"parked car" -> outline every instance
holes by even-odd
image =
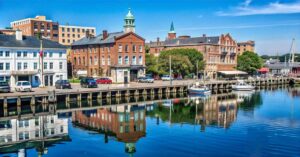
[[[173,78],[169,75],[164,75],[160,78],[164,81],[170,81],[172,79],[173,81]]]
[[[57,89],[65,89],[66,88],[71,89],[71,85],[69,81],[67,80],[57,80],[55,83],[56,90]]]
[[[112,80],[108,78],[100,78],[96,80],[97,84],[112,84]]]
[[[154,83],[154,79],[151,77],[139,77],[138,80],[138,82],[145,83]]]
[[[15,90],[19,92],[28,92],[32,91],[32,87],[30,82],[26,81],[18,81],[16,84]]]
[[[9,93],[10,91],[10,87],[8,83],[4,81],[0,81],[0,92],[4,92]]]
[[[89,77],[85,77],[81,79],[80,83],[81,87],[90,88],[97,88],[98,87],[97,83],[94,78]]]

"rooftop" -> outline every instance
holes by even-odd
[[[36,37],[30,36],[23,36],[23,40],[17,40],[15,35],[10,35],[0,34],[0,47],[18,47],[35,48],[40,48],[40,41]],[[65,49],[66,47],[62,45],[57,42],[52,41],[47,39],[42,39],[43,41],[43,48],[58,48]]]
[[[102,44],[113,43],[115,42],[115,38],[118,37],[119,37],[125,34],[124,32],[114,32],[112,33],[108,33],[108,37],[104,39],[103,38],[103,34],[101,34],[95,37],[85,37],[79,40],[74,42],[72,45],[73,46],[85,45],[98,44]]]

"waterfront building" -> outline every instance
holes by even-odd
[[[255,41],[249,40],[250,41],[242,42],[238,42],[237,44],[238,48],[237,49],[237,53],[238,55],[242,55],[244,53],[242,52],[248,51],[255,52]]]
[[[56,115],[46,115],[44,116],[40,116],[28,118],[14,119],[4,120],[0,121],[1,125],[0,126],[0,153],[7,153],[18,152],[18,156],[26,156],[26,149],[29,149],[35,146],[39,153],[44,154],[49,146],[52,142],[61,140],[68,135],[68,118],[60,118]],[[27,144],[17,145],[23,142],[28,142]],[[43,144],[39,143],[41,142],[46,142]]]
[[[105,142],[108,142],[107,136],[111,136],[116,138],[117,140],[125,143],[125,151],[128,153],[133,153],[136,151],[135,144],[140,138],[145,136],[146,132],[145,106],[143,105],[139,106],[139,105],[124,105],[122,106],[116,106],[108,108],[101,108],[96,110],[84,111],[76,111],[72,113],[72,120],[74,124],[88,129],[96,130],[101,133],[105,135]]]
[[[58,42],[59,40],[59,35],[58,37],[59,31],[58,32],[59,24],[58,22],[54,22],[51,20],[46,20],[46,16],[37,16],[34,18],[28,18],[15,21],[14,21],[10,23],[11,27],[15,30],[19,30],[18,29],[22,31],[23,35],[28,36],[38,36],[40,32],[43,38],[45,38]]]
[[[23,36],[21,31],[16,31],[15,35],[8,35],[0,34],[0,81],[8,81],[13,88],[17,81],[29,81],[35,87],[40,85],[42,81],[42,76],[44,77],[44,86],[52,86],[57,80],[62,79],[67,79],[67,68],[66,51],[65,46],[59,44],[59,43],[46,39],[42,39],[43,47],[43,70],[43,75],[41,72],[42,69],[40,53],[40,40],[35,37],[31,36]]]
[[[59,43],[63,45],[69,46],[74,42],[86,36],[86,34],[88,34],[92,36],[95,36],[96,34],[96,28],[94,27],[89,27],[75,26],[63,25],[59,25]]]
[[[181,48],[192,48],[197,50],[203,54],[204,60],[206,64],[205,69],[205,74],[211,78],[217,78],[217,73],[221,71],[234,71],[237,64],[237,44],[230,34],[222,34],[219,36],[207,36],[204,34],[200,37],[191,37],[186,35],[182,36],[176,37],[176,34],[173,23],[172,23],[167,39],[161,42],[157,37],[157,41],[151,42],[148,45],[150,49],[149,52],[155,56],[159,56],[160,52],[164,50],[176,49]]]
[[[300,74],[300,62],[288,63],[290,62],[281,62],[277,59],[271,59],[267,61],[266,60],[265,67],[269,69],[269,73],[273,75],[284,75],[299,76]]]
[[[113,82],[122,83],[126,83],[135,80],[138,76],[144,75],[145,67],[145,52],[144,47],[145,43],[145,39],[135,33],[135,19],[130,10],[129,11],[124,20],[124,30],[121,32],[116,32],[110,33],[105,30],[99,35],[95,37],[88,34],[83,38],[73,43],[71,47],[72,51],[70,56],[74,75],[72,76],[78,76],[83,75],[96,77],[101,76],[112,77]]]

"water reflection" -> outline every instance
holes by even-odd
[[[74,143],[68,147],[68,143],[72,143],[71,139],[76,139],[79,145],[85,145],[106,151],[103,147],[107,146],[113,149],[119,145],[124,149],[120,150],[131,155],[146,151],[139,143],[143,141],[156,145],[155,140],[161,140],[153,137],[146,137],[158,128],[168,129],[172,130],[172,126],[179,126],[187,128],[178,131],[184,132],[191,127],[198,128],[196,130],[197,134],[189,134],[191,139],[196,137],[199,142],[199,134],[212,141],[206,141],[202,143],[215,142],[212,146],[207,144],[209,148],[216,148],[215,143],[221,144],[222,142],[231,141],[237,147],[242,140],[251,141],[253,135],[261,132],[264,136],[270,131],[273,136],[273,131],[277,132],[286,131],[284,135],[298,138],[294,132],[298,126],[297,117],[299,114],[294,110],[297,106],[292,106],[291,112],[287,110],[282,112],[277,112],[275,108],[271,108],[264,102],[268,100],[270,105],[270,99],[264,99],[264,92],[235,92],[223,94],[218,94],[207,97],[190,96],[186,98],[178,98],[166,99],[159,101],[152,101],[131,103],[116,105],[109,105],[98,106],[88,105],[87,109],[79,105],[74,105],[73,107],[53,110],[53,114],[42,112],[33,116],[27,115],[14,118],[8,117],[0,118],[0,154],[16,154],[19,156],[27,156],[29,150],[34,150],[40,157],[44,154],[51,156],[58,155],[49,153],[58,149],[48,150],[49,146],[53,148],[58,147],[57,143],[66,143],[65,153],[74,151]],[[283,129],[279,128],[278,124],[285,126],[283,121],[276,121],[275,116],[284,119],[294,119],[293,125]],[[91,131],[96,134],[89,135],[88,138],[95,138],[96,144],[92,141],[83,141],[78,139],[83,133]],[[170,142],[170,145],[182,143],[172,143],[172,137],[162,134],[164,139]],[[290,95],[294,96],[297,90],[292,90],[288,89],[283,95]],[[245,138],[241,131],[247,132],[255,131],[255,134],[248,134]],[[226,136],[218,133],[223,131],[229,132]],[[180,134],[173,133],[183,140],[188,137],[180,137]],[[288,113],[290,117],[286,118],[282,113]],[[257,111],[263,107],[267,112]],[[80,130],[80,133],[74,134],[74,130]],[[241,119],[248,122],[245,123],[238,122]],[[229,139],[242,139],[238,141],[232,141]],[[267,127],[272,124],[277,126],[269,128]],[[217,141],[224,138],[230,140],[222,141]],[[85,152],[91,152],[92,150],[84,149]],[[211,129],[215,129],[212,137]],[[102,137],[104,142],[99,143]],[[259,114],[264,118],[259,119]],[[255,122],[256,117],[260,120]],[[190,146],[184,149],[189,150]],[[194,142],[184,144],[189,145]],[[232,127],[238,125],[240,127]],[[96,138],[100,135],[100,139]],[[270,115],[271,120],[268,119]]]
[[[115,106],[104,108],[100,108],[95,110],[81,111],[76,111],[72,113],[72,120],[74,124],[81,127],[89,130],[93,130],[105,135],[105,142],[108,143],[108,136],[114,136],[117,140],[125,143],[125,152],[132,153],[136,152],[135,144],[140,138],[145,136],[146,132],[145,131],[146,127],[145,112],[145,105],[125,105],[123,106]]]
[[[26,156],[26,150],[34,148],[38,153],[39,156],[43,155],[48,153],[48,147],[52,147],[52,144],[62,141],[66,141],[69,140],[68,133],[68,119],[64,118],[60,118],[56,115],[43,115],[45,116],[27,117],[29,118],[14,119],[4,120],[0,121],[0,153],[17,153],[19,157]]]

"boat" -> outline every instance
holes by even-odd
[[[197,94],[203,95],[207,95],[211,94],[211,90],[205,85],[199,85],[199,83],[196,83],[196,84],[188,88],[189,95],[190,94],[194,94],[199,95]]]
[[[255,87],[246,83],[242,80],[238,80],[237,84],[233,85],[232,86],[233,91],[234,90],[241,91],[250,91],[255,89]]]

